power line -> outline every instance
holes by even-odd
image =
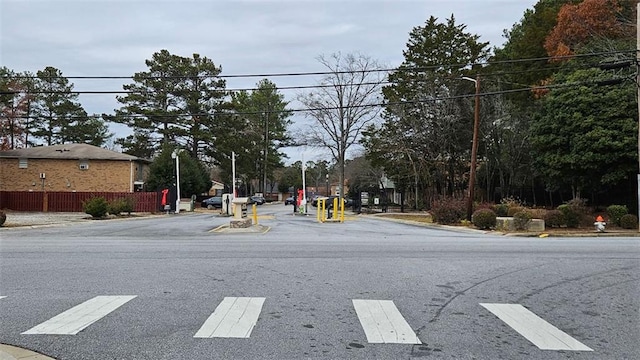
[[[437,64],[421,67],[402,67],[402,65],[397,68],[334,71],[301,72],[281,73],[269,73],[218,75],[202,75],[190,76],[186,75],[174,76],[147,76],[137,77],[140,79],[184,79],[207,78],[253,78],[258,77],[262,78],[328,75],[363,73],[386,72],[388,73],[400,71],[426,71],[444,68],[470,68],[474,66],[486,66],[504,64],[513,64],[526,62],[530,62],[556,60],[565,60],[577,58],[618,54],[628,54],[635,53],[637,50],[623,50],[559,56],[500,60],[461,64]],[[88,80],[93,79],[98,80],[113,79],[134,79],[136,75],[132,76],[49,76],[23,75],[19,75],[12,78],[59,78]]]
[[[18,91],[0,92],[0,94],[16,94],[20,93],[29,94],[83,94],[90,95],[121,94],[141,94],[141,91],[121,90],[72,90],[68,91],[56,90],[38,90],[34,91]],[[392,85],[396,82],[388,81],[381,81],[377,82],[369,82],[342,84],[327,84],[305,85],[275,87],[274,90],[278,91],[283,90],[298,90],[322,88],[326,88],[377,85]],[[490,73],[479,73],[483,78],[491,77],[496,77],[510,75],[519,75],[523,74],[548,72],[548,69],[528,69],[516,71],[501,71]],[[232,93],[248,91],[262,91],[262,88],[250,87],[252,88],[239,88],[212,90],[224,93]],[[449,76],[447,77],[442,77],[443,80],[458,80],[460,76]],[[594,67],[595,66],[586,65],[575,69],[585,69]],[[427,81],[432,79],[426,78],[420,80]],[[198,90],[194,90],[186,92],[198,92]]]
[[[408,100],[396,102],[386,102],[338,107],[321,107],[278,110],[270,110],[269,113],[301,113],[305,112],[342,110],[346,109],[376,107],[391,107],[407,105],[451,100],[476,97],[475,93],[415,100]],[[172,118],[185,117],[234,116],[263,114],[265,111],[256,111],[252,112],[232,112],[204,113],[183,113],[165,114],[149,116],[141,114],[118,114],[114,115],[108,114],[103,114],[108,116],[127,118],[131,119],[138,118]],[[598,85],[599,81],[583,81],[561,84],[556,84],[544,85],[514,89],[486,92],[477,94],[482,97],[508,94],[528,91],[541,90],[551,90],[553,89],[587,85]],[[64,119],[85,118],[92,115],[85,116],[74,116],[64,117]],[[23,115],[16,118],[26,118]]]

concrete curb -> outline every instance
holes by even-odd
[[[363,214],[363,216],[379,220],[389,221],[430,228],[447,230],[455,232],[503,236],[508,237],[529,237],[542,238],[551,237],[555,238],[566,237],[579,237],[583,238],[592,237],[636,237],[640,238],[640,232],[588,232],[566,233],[540,232],[535,232],[525,233],[517,232],[513,233],[493,231],[488,231],[463,227],[420,222],[403,219],[388,218],[380,214]]]
[[[437,229],[447,230],[455,232],[469,233],[482,234],[491,234],[496,232],[482,230],[463,227],[456,226],[444,225],[432,223],[427,223],[402,219],[397,219],[391,218],[377,214],[370,215],[368,214],[363,216],[375,219],[380,220],[395,222],[411,225],[425,227]]]
[[[263,234],[269,231],[271,228],[267,226],[259,225],[253,225],[247,228],[232,228],[227,224],[221,225],[209,231],[211,233],[223,233],[227,234],[240,233],[252,233]]]
[[[56,360],[53,358],[45,355],[26,349],[10,345],[4,344],[0,344],[0,360]]]

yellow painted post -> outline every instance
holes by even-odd
[[[345,201],[343,200],[340,205],[340,222],[343,223],[344,221],[344,211]]]
[[[338,220],[339,209],[338,206],[338,198],[334,198],[333,205],[333,212],[332,216],[333,220]]]
[[[325,209],[326,201],[327,200],[323,199],[321,201],[320,199],[321,205],[321,207],[319,207],[320,211],[321,222],[325,222]]]
[[[258,225],[257,205],[255,202],[252,207],[253,215],[253,217],[254,225]]]

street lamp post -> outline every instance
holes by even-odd
[[[472,146],[471,163],[469,181],[469,196],[467,200],[467,220],[471,220],[472,216],[474,195],[475,181],[477,157],[479,118],[480,94],[480,80],[478,75],[475,79],[468,77],[462,77],[462,79],[474,82],[475,86],[475,97],[474,120]]]
[[[177,195],[176,202],[176,208],[175,212],[177,215],[180,211],[180,177],[179,158],[179,154],[184,150],[182,149],[177,149],[173,151],[171,155],[174,160],[175,158],[176,174],[176,197]]]
[[[326,177],[326,196],[329,196],[329,175],[327,172]]]

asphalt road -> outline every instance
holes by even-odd
[[[261,224],[272,227],[267,233],[229,234],[209,231],[229,221],[209,213],[170,215],[144,219],[82,222],[70,226],[1,229],[0,238],[0,343],[18,345],[60,359],[292,359],[313,358],[348,359],[405,359],[422,357],[452,359],[640,359],[640,238],[519,238],[437,230],[364,217],[353,217],[344,223],[316,223],[314,217],[291,216],[291,206],[261,205]],[[238,337],[195,337],[218,307],[236,298],[251,298],[261,304],[249,333]],[[73,335],[54,334],[41,324],[72,308],[107,296],[118,297],[119,304]],[[373,323],[393,323],[391,332],[417,340],[412,343],[377,339],[360,305],[383,304],[392,308],[381,321],[372,309]],[[565,344],[581,344],[583,349],[545,349],[550,336],[544,332],[551,326],[566,337]],[[250,322],[251,310],[244,309],[237,323]],[[511,322],[501,309],[513,311]],[[408,324],[408,331],[401,330],[401,322]]]

